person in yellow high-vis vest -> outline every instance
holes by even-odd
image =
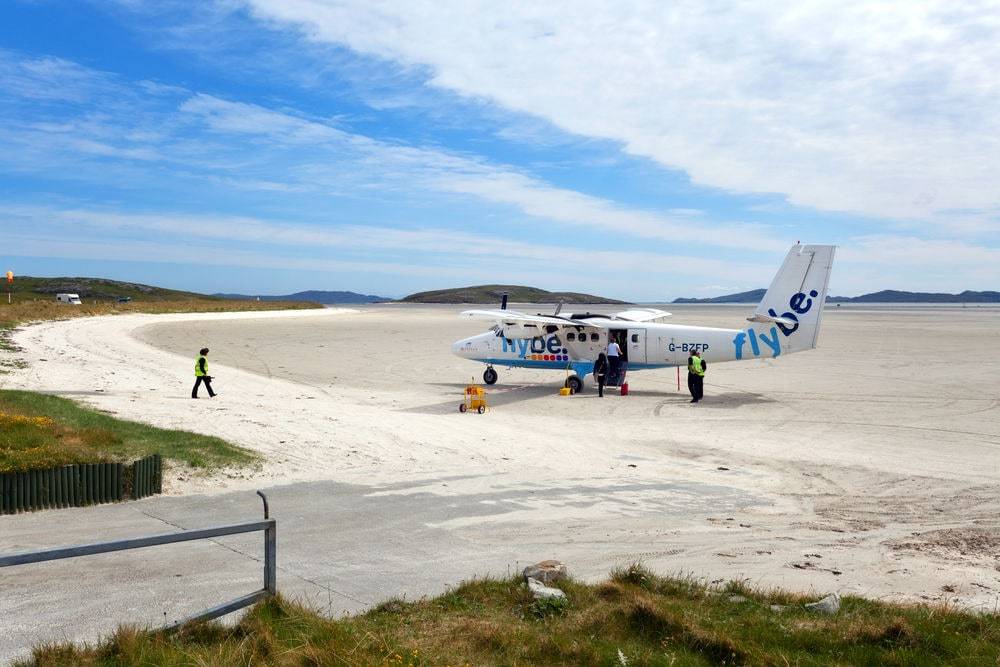
[[[195,375],[196,379],[195,384],[192,390],[192,398],[198,399],[198,389],[203,382],[208,391],[210,398],[216,395],[212,388],[211,383],[212,378],[208,373],[208,367],[207,356],[209,352],[209,348],[202,348],[200,351],[195,363]]]
[[[701,358],[698,351],[694,349],[688,359],[688,387],[692,397],[691,403],[697,403],[703,398],[703,381],[707,365],[705,361]]]

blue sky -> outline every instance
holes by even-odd
[[[847,295],[887,288],[941,291],[999,288],[1000,261],[1000,12],[988,3],[769,3],[766,8],[710,3],[527,3],[280,0],[14,2],[0,4],[0,261],[19,274],[103,276],[207,292],[282,293],[306,289],[343,289],[385,295],[479,283],[519,283],[648,301],[765,287],[788,247],[797,240],[839,244],[831,290]]]

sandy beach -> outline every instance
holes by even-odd
[[[168,472],[169,496],[212,495],[330,481],[363,489],[368,503],[398,506],[400,496],[437,502],[449,510],[421,515],[419,528],[440,531],[477,553],[514,553],[523,542],[534,555],[564,559],[577,576],[599,578],[616,565],[638,560],[663,573],[687,572],[708,580],[736,579],[806,591],[853,593],[898,600],[943,601],[992,611],[1000,599],[1000,360],[1000,308],[828,308],[818,350],[774,360],[717,365],[708,370],[705,403],[692,407],[673,369],[632,374],[630,396],[556,395],[565,372],[499,369],[500,383],[488,391],[493,410],[482,416],[457,412],[463,386],[481,375],[482,366],[450,355],[450,342],[481,331],[482,325],[456,318],[459,307],[386,305],[275,314],[132,315],[46,323],[26,327],[14,337],[30,367],[0,378],[3,387],[54,392],[128,419],[216,435],[261,452],[267,461],[259,471],[228,471],[207,478],[176,467]],[[737,327],[750,308],[737,306],[672,307],[676,323]],[[218,398],[189,399],[194,351],[208,345]],[[61,541],[37,534],[41,513],[29,529],[23,516],[0,518],[21,546]],[[469,558],[451,580],[497,571],[497,560]],[[319,505],[312,524],[324,522]],[[418,556],[432,562],[433,549]]]

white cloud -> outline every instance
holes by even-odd
[[[577,1],[572,3],[400,2],[393,0],[245,0],[257,17],[277,25],[294,25],[313,41],[342,44],[359,52],[413,66],[429,66],[431,84],[546,119],[562,129],[582,135],[620,140],[628,151],[686,171],[695,182],[734,191],[783,193],[795,204],[827,210],[845,210],[878,217],[922,219],[935,224],[950,224],[950,209],[982,211],[981,232],[996,232],[1000,197],[1000,89],[1000,7],[994,2],[914,2],[910,1],[726,3],[636,1],[627,4]]]
[[[605,230],[610,234],[734,248],[771,251],[782,251],[784,246],[760,226],[715,224],[692,217],[692,211],[676,211],[664,214],[621,207],[608,200],[553,186],[504,165],[491,164],[477,158],[430,149],[393,144],[342,131],[326,124],[249,104],[233,102],[198,94],[181,105],[181,111],[201,116],[212,129],[221,132],[258,135],[282,143],[307,143],[316,148],[325,144],[341,159],[351,157],[361,163],[368,174],[376,175],[383,183],[387,179],[412,185],[417,184],[443,192],[472,196],[490,202],[515,206],[525,214],[571,226],[583,226]],[[318,171],[297,169],[297,176],[321,187],[330,175],[322,166]]]
[[[234,244],[253,244],[278,249],[265,266],[275,266],[275,261],[288,259],[288,250],[308,248],[317,260],[290,259],[289,267],[342,267],[382,273],[406,275],[423,274],[433,275],[437,267],[450,266],[447,275],[457,275],[489,258],[494,282],[527,273],[566,273],[582,269],[627,274],[640,268],[643,274],[680,277],[694,273],[715,275],[724,273],[735,280],[766,280],[769,268],[750,262],[736,263],[683,255],[636,251],[589,250],[560,245],[515,241],[504,238],[441,228],[409,229],[354,225],[313,225],[240,216],[218,216],[174,213],[139,214],[102,210],[7,205],[0,207],[0,217],[9,227],[24,230],[21,234],[8,234],[7,245],[11,254],[24,254],[27,246],[37,253],[36,236],[24,232],[60,225],[73,237],[107,235],[111,239],[126,239],[143,253],[155,240],[166,248],[193,242],[224,242],[228,262],[248,266],[259,264],[260,252],[251,248],[234,251]],[[426,266],[404,261],[396,264],[378,254],[419,258]],[[359,262],[324,256],[349,256],[358,252],[371,259]],[[118,252],[110,246],[100,258],[114,260]],[[668,289],[654,284],[648,288],[662,295]],[[173,253],[167,252],[161,261],[177,261]]]
[[[84,67],[74,62],[55,57],[23,58],[12,52],[0,48],[0,90],[5,90],[20,97],[43,102],[83,102],[109,90],[113,87],[113,75]]]

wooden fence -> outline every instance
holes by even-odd
[[[136,499],[162,492],[162,458],[158,453],[129,464],[113,463],[78,464],[22,472],[0,473],[0,515],[51,508],[76,507],[101,503],[118,502],[129,498]]]

